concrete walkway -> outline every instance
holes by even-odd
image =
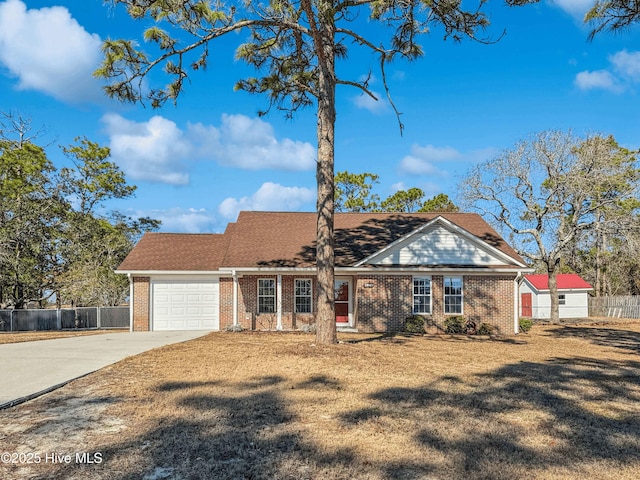
[[[182,342],[206,335],[209,331],[172,331],[170,332],[156,332],[112,333],[0,345],[0,366],[2,373],[0,381],[0,409],[19,404],[60,387],[72,380],[93,372],[130,356],[165,345]]]

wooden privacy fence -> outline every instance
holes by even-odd
[[[0,310],[0,332],[58,330],[80,328],[129,328],[129,307],[86,307],[71,309],[38,309]]]
[[[631,318],[636,319],[640,319],[640,296],[608,296],[604,297],[589,297],[589,317],[595,317]]]

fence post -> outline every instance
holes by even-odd
[[[13,317],[14,309],[10,310],[10,332],[13,332]]]
[[[62,330],[62,326],[61,317],[62,316],[61,309],[59,308],[57,309],[56,310],[56,329],[58,330]]]
[[[101,327],[101,307],[97,306],[99,307],[96,307],[97,311],[97,329],[100,329]]]

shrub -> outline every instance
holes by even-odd
[[[445,333],[450,334],[461,334],[466,332],[466,322],[463,316],[454,316],[448,318],[444,320],[445,329]]]
[[[494,327],[486,323],[482,323],[478,329],[477,332],[478,335],[492,335],[494,331]]]
[[[304,324],[301,326],[301,330],[306,333],[315,333],[316,331],[316,324],[314,323],[306,323],[308,324]]]
[[[532,328],[533,324],[533,320],[526,318],[520,318],[519,321],[519,328],[520,332],[525,333],[526,333]]]
[[[404,331],[410,333],[421,334],[425,334],[425,318],[419,315],[414,315],[409,317],[405,320]]]
[[[241,325],[237,325],[229,324],[231,325],[227,325],[226,330],[228,332],[242,332],[243,330],[242,326]]]

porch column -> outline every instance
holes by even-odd
[[[233,284],[233,301],[232,299],[233,304],[232,308],[233,326],[237,328],[238,322],[238,277],[237,273],[234,269],[232,272]]]
[[[514,280],[514,333],[517,334],[519,333],[519,316],[520,296],[519,292],[520,280],[519,282],[522,272],[518,272]]]
[[[134,286],[133,279],[131,273],[128,273],[127,276],[129,280],[130,284],[130,309],[129,313],[130,319],[130,332],[133,332],[134,316]]]
[[[282,275],[278,273],[277,277],[276,294],[276,303],[277,321],[276,330],[280,331],[283,329],[282,322]]]

